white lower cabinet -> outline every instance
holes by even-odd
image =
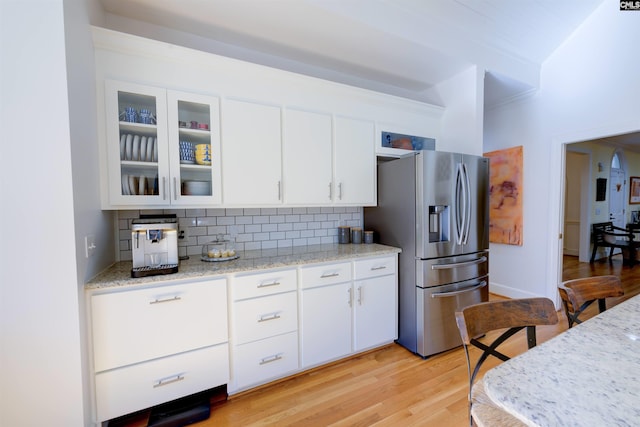
[[[189,282],[114,292],[94,293],[89,296],[93,365],[95,380],[96,420],[100,422],[227,383],[229,378],[227,295],[226,278],[196,282]]]
[[[107,420],[142,409],[166,402],[223,384],[228,381],[228,347],[226,343],[189,352],[99,373],[95,376],[97,409],[99,420]]]
[[[353,275],[345,270],[345,263],[329,264],[301,269],[301,347],[302,367],[307,368],[315,366],[364,350],[391,342],[397,338],[397,256],[386,256],[347,263],[349,269],[353,266]],[[342,283],[327,283],[322,280],[342,281]]]
[[[299,369],[298,356],[298,328],[297,275],[295,270],[272,271],[239,276],[231,279],[232,307],[232,378],[228,388],[231,393],[264,383],[294,373]]]
[[[354,282],[354,351],[358,351],[367,349],[382,344],[390,342],[397,338],[397,331],[396,300],[395,296],[396,286],[395,276],[384,276]]]
[[[352,352],[352,326],[351,317],[352,313],[351,298],[352,287],[351,282],[343,283],[302,290],[301,294],[302,330],[301,338],[302,356],[302,364],[304,368],[315,366],[348,355]]]
[[[231,391],[241,390],[277,379],[296,372],[299,368],[297,330],[289,333],[275,336],[240,345],[234,348],[234,386]]]

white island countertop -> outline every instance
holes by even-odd
[[[346,261],[361,258],[397,254],[402,250],[395,247],[377,244],[327,244],[239,252],[239,258],[234,260],[221,262],[204,262],[197,256],[193,255],[187,260],[180,261],[178,273],[137,278],[131,278],[132,261],[117,262],[85,284],[85,290],[91,290],[122,286],[131,286],[185,279],[198,279],[220,275],[276,268],[281,268],[314,263]]]
[[[531,426],[640,426],[640,296],[635,296],[582,323],[544,343],[488,371],[483,380],[488,395],[495,404]]]

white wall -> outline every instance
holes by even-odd
[[[484,94],[483,87],[484,71],[474,66],[437,85],[430,90],[432,96],[438,100],[438,104],[446,107],[442,119],[442,137],[436,141],[436,149],[440,151],[458,152],[476,155],[482,155],[483,142],[483,114]]]
[[[558,237],[562,229],[561,206],[564,170],[563,165],[563,144],[591,139],[640,129],[640,81],[636,78],[640,71],[640,59],[631,41],[640,39],[640,27],[637,14],[618,10],[618,2],[607,0],[594,13],[542,66],[541,90],[532,97],[485,113],[485,151],[520,145],[524,145],[524,242],[523,247],[491,244],[491,278],[493,291],[509,296],[543,295],[556,299],[556,287],[560,277],[561,242]]]
[[[78,272],[76,268],[76,253],[67,79],[63,0],[2,1],[0,17],[0,32],[2,63],[0,103],[2,107],[0,115],[2,134],[0,161],[1,200],[0,219],[3,229],[0,247],[0,412],[0,426],[84,426],[81,350],[78,302]]]

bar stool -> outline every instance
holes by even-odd
[[[579,324],[583,322],[578,317],[590,304],[597,300],[600,314],[606,310],[606,303],[605,298],[614,297],[619,297],[624,295],[620,280],[617,276],[609,275],[603,276],[595,276],[564,281],[558,288],[565,310],[568,321],[568,327],[571,328],[574,323]]]
[[[536,338],[535,327],[541,325],[553,325],[558,323],[558,318],[553,302],[547,298],[524,298],[486,302],[468,306],[455,313],[457,324],[462,340],[467,362],[469,377],[469,413],[470,425],[518,425],[514,419],[499,408],[486,406],[487,400],[482,397],[484,395],[481,381],[474,382],[482,364],[490,356],[496,357],[503,361],[508,361],[509,357],[496,350],[498,346],[519,331],[526,328],[527,332],[527,344],[529,349],[536,345]],[[509,328],[488,345],[480,342],[477,338],[489,332]],[[468,348],[472,345],[484,350],[473,367]],[[488,416],[495,416],[494,421],[489,421]],[[477,412],[472,406],[477,403]],[[496,421],[503,418],[503,422]]]

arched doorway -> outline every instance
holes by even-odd
[[[625,209],[626,205],[626,186],[625,171],[623,165],[622,153],[616,151],[612,156],[611,163],[609,185],[610,194],[609,201],[609,220],[613,222],[613,225],[624,229],[626,225],[626,213]]]

